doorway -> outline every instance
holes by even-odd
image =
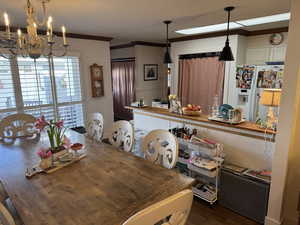
[[[125,59],[113,59],[111,64],[112,70],[112,89],[113,97],[114,117],[115,121],[118,120],[128,120],[128,121],[133,119],[133,115],[131,110],[125,108],[125,106],[130,106],[131,103],[135,101],[135,90],[134,86],[135,80],[135,58],[127,58]]]

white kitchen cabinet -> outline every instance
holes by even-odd
[[[266,63],[264,62],[272,62],[285,61],[286,49],[286,45],[281,45],[283,46],[276,46],[261,48],[248,48],[246,51],[246,64],[251,65],[262,65]]]
[[[265,64],[270,55],[270,48],[248,48],[246,52],[246,64],[251,65],[258,65]]]

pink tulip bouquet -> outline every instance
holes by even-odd
[[[64,149],[65,142],[68,142],[68,140],[65,135],[64,136],[66,130],[64,127],[64,125],[63,120],[57,121],[52,120],[48,121],[47,122],[44,116],[40,116],[42,117],[38,118],[35,124],[35,126],[38,130],[43,131],[41,130],[46,130],[46,132],[47,132],[50,144],[52,153],[58,152]]]
[[[37,153],[40,158],[42,159],[46,159],[51,157],[52,155],[52,154],[51,150],[41,147]]]

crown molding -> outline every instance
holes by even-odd
[[[288,32],[288,27],[283,27],[279,28],[269,29],[253,31],[249,31],[242,29],[236,29],[230,30],[230,35],[236,35],[249,36],[253,36],[269,34],[285,32]],[[215,32],[203,34],[186,36],[183,37],[175,38],[170,39],[170,42],[177,42],[193,40],[209,38],[224,36],[226,36],[227,32],[225,31],[221,31],[219,32]]]
[[[251,31],[248,36],[252,36],[263,35],[269,34],[280,33],[287,32],[289,31],[289,27],[280,27],[282,28],[267,29],[263,30]]]
[[[134,41],[124,44],[117,45],[113,46],[110,47],[111,50],[116,49],[126,48],[133,47],[137,45],[149,46],[156,47],[166,47],[166,44],[164,43],[147,42],[144,41]]]
[[[89,40],[104,41],[110,41],[114,38],[111,37],[108,37],[92,35],[81,34],[73,33],[66,33],[66,37],[73,38]],[[53,33],[56,35],[61,37],[62,36],[62,32],[58,32],[54,31]],[[12,32],[16,32],[18,28],[14,27],[10,27],[11,31]],[[0,31],[5,31],[6,29],[6,27],[2,25],[0,27]],[[44,34],[45,36],[46,32],[43,30],[38,30],[39,35],[40,34]],[[21,29],[23,33],[27,33],[27,29],[25,28],[19,28]]]

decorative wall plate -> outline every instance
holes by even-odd
[[[271,35],[270,38],[270,44],[273,45],[279,45],[283,43],[284,39],[284,35],[281,33],[275,33]]]

